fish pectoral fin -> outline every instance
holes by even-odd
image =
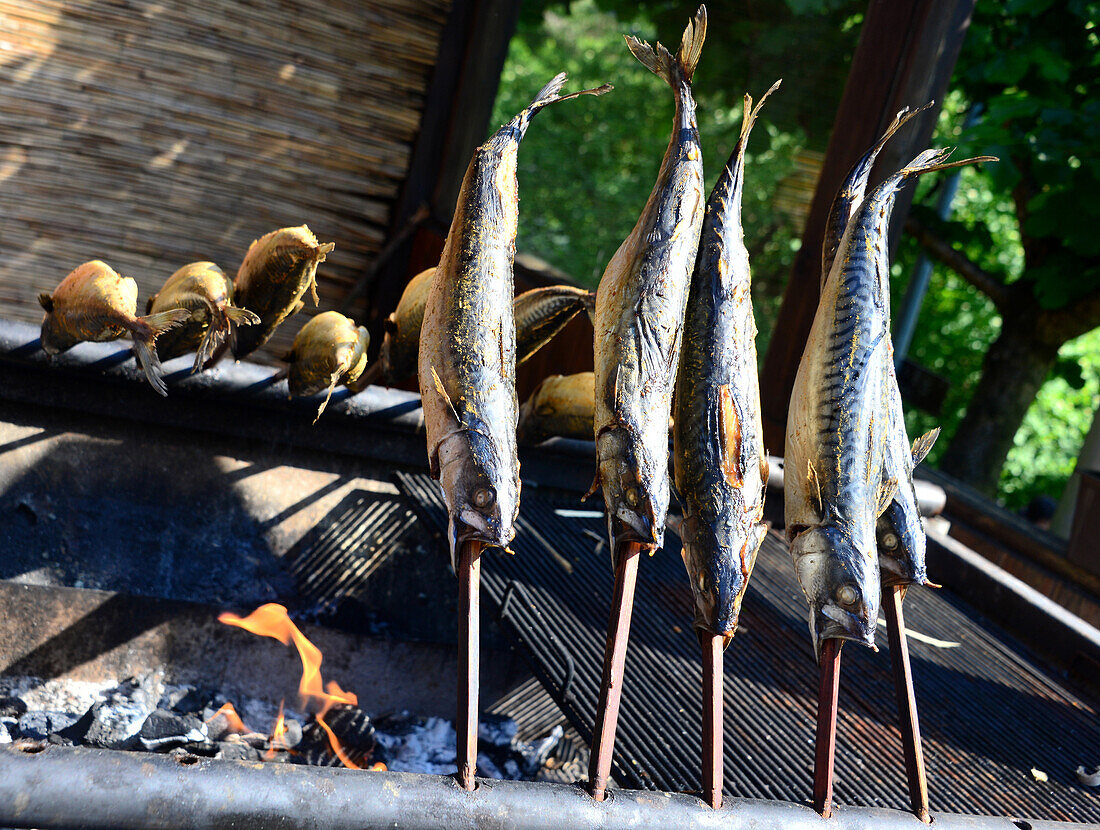
[[[37,296],[37,300],[47,313],[52,313],[54,306],[52,295],[48,292],[40,292]]]
[[[912,447],[912,456],[914,467],[922,462],[929,452],[939,436],[941,429],[937,427],[914,440]]]
[[[598,466],[592,482],[592,483],[588,491],[582,496],[581,501],[585,501],[596,493],[600,489],[601,483]]]
[[[876,518],[882,515],[890,504],[898,490],[898,481],[896,477],[892,476],[884,479],[880,485],[877,496],[876,511]]]
[[[436,391],[446,404],[448,409],[453,417],[456,427],[461,428],[463,423],[456,409],[437,372],[434,367],[430,367],[431,374]]]
[[[335,389],[339,382],[340,377],[340,373],[338,372],[332,375],[326,391],[326,395],[319,407],[316,415],[312,423],[315,425],[326,408]]]
[[[824,514],[824,508],[819,479],[816,470],[813,465],[812,460],[807,460],[807,470],[808,492],[814,503],[815,508],[819,514]]]

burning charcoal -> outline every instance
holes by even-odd
[[[0,719],[20,719],[27,711],[27,705],[23,700],[17,697],[8,697],[0,696]]]
[[[218,758],[231,760],[256,761],[260,760],[260,752],[242,741],[238,740],[226,740],[217,742],[219,749]],[[237,738],[234,734],[231,738]]]
[[[158,709],[172,710],[185,714],[197,714],[203,711],[214,695],[210,690],[200,689],[187,685],[174,685],[166,687],[157,705]]]
[[[486,778],[499,779],[503,779],[505,776],[487,754],[478,753],[476,761],[476,768],[479,775]]]
[[[43,711],[26,712],[19,720],[18,727],[18,737],[36,740],[45,740],[51,733],[58,732],[63,733],[77,722],[77,716],[65,712]]]
[[[330,728],[346,756],[357,766],[365,765],[376,748],[375,729],[367,713],[355,706],[348,704],[336,704],[324,717],[325,722]],[[339,766],[343,763],[332,750],[328,735],[316,720],[312,720],[304,729],[298,748],[300,762],[313,765]]]
[[[153,703],[161,695],[149,678],[136,679],[130,678],[106,694],[106,699],[96,703],[72,726],[60,731],[63,736],[75,742],[101,748],[126,749],[137,743],[137,735],[146,719],[155,708]]]
[[[190,754],[206,757],[217,757],[221,748],[218,743],[208,740],[203,740],[205,741],[182,744],[179,748]]]
[[[556,725],[546,737],[529,743],[523,742],[516,742],[513,747],[522,759],[521,765],[525,774],[529,776],[535,775],[540,768],[545,765],[547,760],[559,743],[563,735],[563,729],[561,725]]]
[[[479,743],[486,743],[495,747],[507,747],[511,745],[518,732],[518,726],[512,718],[506,716],[490,714],[481,714],[478,726],[478,735]]]
[[[442,775],[452,774],[458,770],[455,761],[455,731],[452,722],[437,717],[415,718],[406,713],[391,715],[376,723],[376,739],[378,743],[374,759],[383,761],[391,771],[420,772]]]
[[[255,749],[263,749],[267,747],[268,743],[268,736],[262,733],[252,732],[239,734],[239,738],[245,743]]]
[[[0,722],[0,744],[12,743],[13,739],[11,735],[6,727],[4,723]]]
[[[181,715],[162,709],[157,709],[149,715],[142,725],[138,734],[141,745],[148,751],[164,751],[186,743],[200,742],[206,739],[208,733],[206,724],[193,715]]]
[[[277,749],[294,749],[300,744],[303,738],[303,729],[301,723],[295,719],[291,718],[285,718],[284,723],[284,732],[275,742]]]

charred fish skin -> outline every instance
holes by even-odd
[[[670,491],[668,463],[668,422],[691,272],[695,262],[704,209],[703,169],[691,82],[706,32],[706,10],[702,5],[686,29],[676,58],[658,43],[656,48],[627,35],[626,42],[634,57],[672,86],[676,104],[673,131],[654,187],[636,225],[609,262],[597,292],[595,326],[595,438],[597,454],[597,483],[602,485],[613,564],[617,565],[619,542],[635,542],[652,550],[661,546]]]
[[[560,285],[533,289],[516,296],[513,304],[517,336],[517,365],[524,363],[559,333],[581,310],[594,307],[595,295],[583,289],[568,285]]]
[[[143,317],[136,317],[138,288],[135,279],[121,276],[102,260],[92,260],[82,264],[67,275],[52,293],[42,291],[37,299],[46,312],[41,327],[40,342],[44,351],[51,355],[62,353],[80,342],[105,342],[117,339],[129,332],[133,340],[135,356],[152,388],[163,396],[167,394],[167,388],[161,376],[155,346],[158,336],[187,320],[190,312],[176,309]]]
[[[513,537],[520,492],[516,434],[518,410],[515,386],[515,330],[512,268],[518,213],[516,162],[518,148],[533,115],[547,105],[582,93],[560,96],[565,73],[556,76],[529,105],[476,150],[466,172],[445,246],[427,297],[419,349],[419,374],[431,474],[440,481],[449,515],[449,540],[452,564],[457,570],[457,555],[462,542],[474,540],[506,549]],[[607,89],[585,91],[599,94]]]
[[[319,302],[316,287],[316,269],[334,247],[334,243],[320,243],[307,225],[271,231],[251,244],[234,280],[234,295],[239,305],[258,316],[261,322],[239,332],[234,345],[234,357],[240,359],[263,345],[283,321],[301,308],[303,295],[309,290],[316,306]]]
[[[707,202],[695,271],[689,293],[676,388],[673,434],[674,477],[684,516],[680,528],[684,559],[695,599],[695,629],[732,638],[750,574],[767,528],[762,521],[768,466],[763,445],[755,339],[757,332],[750,293],[751,281],[748,252],[743,241],[741,210],[746,142],[762,104],[778,83],[767,92],[755,109],[747,95],[739,140]]]
[[[314,317],[304,325],[295,338],[291,351],[286,357],[289,364],[288,381],[289,392],[292,397],[313,395],[325,391],[326,395],[319,407],[314,423],[324,411],[337,385],[354,381],[362,374],[366,364],[366,351],[369,345],[369,334],[366,328],[355,324],[353,320],[336,311],[326,311]]]
[[[395,311],[389,315],[383,325],[384,336],[379,355],[382,379],[389,385],[400,383],[416,373],[421,329],[427,297],[436,269],[432,267],[421,271],[410,280],[402,294]]]
[[[785,458],[785,508],[787,533],[800,584],[811,606],[810,627],[817,655],[825,638],[848,639],[873,646],[878,611],[880,575],[875,523],[897,493],[897,478],[885,475],[887,443],[892,433],[888,405],[891,353],[889,335],[889,268],[886,234],[896,193],[907,179],[927,172],[988,159],[972,159],[948,164],[944,152],[929,149],[874,189],[860,204],[849,222],[824,288],[794,385],[788,419]]]
[[[192,373],[199,371],[224,341],[232,336],[235,326],[256,324],[260,320],[255,314],[232,305],[232,284],[222,270],[213,262],[201,261],[187,264],[172,274],[158,293],[148,300],[146,313],[158,313],[175,308],[186,309],[192,315],[186,322],[157,339],[157,353],[160,360],[167,360],[194,351],[196,355]]]
[[[585,372],[566,376],[555,375],[545,378],[521,407],[517,435],[517,439],[521,445],[533,445],[555,436],[589,441],[593,433],[595,376],[593,372]]]

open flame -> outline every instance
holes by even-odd
[[[228,724],[230,731],[240,734],[246,733],[252,731],[247,728],[231,703],[227,702],[220,707],[219,709],[207,722],[211,722],[220,716],[224,717]]]
[[[333,753],[347,768],[360,769],[348,756],[323,716],[337,703],[357,705],[357,695],[343,690],[334,680],[324,685],[320,670],[322,652],[305,637],[290,619],[286,607],[271,602],[258,608],[245,618],[225,611],[217,619],[223,623],[236,626],[258,635],[273,638],[288,646],[292,644],[296,647],[303,667],[299,688],[303,708],[312,703],[321,707],[314,717],[327,735]],[[280,712],[272,733],[270,754],[272,758],[286,732],[283,710],[280,703]],[[219,713],[228,707],[244,732],[244,726],[227,703]],[[385,769],[384,764],[376,763],[369,769]],[[237,728],[231,718],[230,723]]]

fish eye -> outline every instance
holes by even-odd
[[[707,575],[705,571],[700,571],[698,578],[698,582],[700,590],[705,593],[707,590],[708,580]]]
[[[628,504],[632,507],[637,507],[639,502],[639,495],[637,489],[633,487],[628,487],[624,493],[625,498]]]
[[[895,533],[889,532],[884,534],[882,540],[882,546],[888,550],[896,550],[899,545],[899,538]]]
[[[492,488],[478,488],[473,495],[473,502],[476,508],[484,508],[490,506],[495,500],[495,494]]]
[[[859,597],[859,593],[856,588],[850,585],[843,585],[836,591],[836,598],[841,605],[848,607],[855,605],[858,601]]]

